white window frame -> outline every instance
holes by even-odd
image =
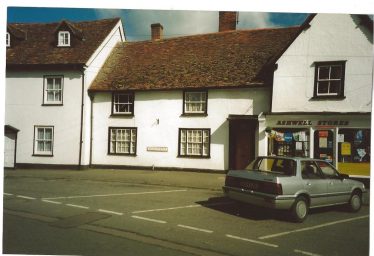
[[[47,75],[48,76],[44,76],[44,80],[43,97],[43,104],[46,105],[62,105],[63,103],[63,93],[64,81],[64,77],[61,75],[57,75],[53,76]],[[52,88],[49,88],[48,80],[52,78]],[[48,97],[49,93],[53,93],[53,99],[49,101]],[[56,80],[60,80],[60,86],[58,89],[57,86]],[[60,94],[60,99],[56,99],[57,95]]]
[[[10,34],[8,31],[6,34],[6,47],[10,47],[10,43],[11,37],[10,39]]]
[[[207,112],[207,91],[185,91],[184,94],[184,105],[183,110],[184,108],[184,114],[206,114]],[[192,96],[194,95],[197,96],[198,100],[194,100]]]
[[[179,156],[184,157],[191,157],[210,158],[210,129],[201,129],[179,128]]]
[[[122,92],[120,93],[113,93],[112,100],[112,114],[115,115],[121,114],[126,115],[133,115],[134,113],[134,93],[132,92]],[[120,111],[123,107],[124,111]],[[124,100],[122,99],[125,98]]]
[[[109,127],[109,129],[108,154],[123,155],[131,155],[135,156],[136,155],[137,145],[137,128],[135,127]]]
[[[343,96],[344,92],[345,66],[345,62],[343,61],[334,61],[332,62],[322,62],[316,63],[315,85],[315,97],[327,97],[331,96],[334,97]],[[338,67],[340,68],[341,76],[340,78],[331,78],[331,72],[333,67]],[[338,88],[337,92],[330,92],[331,84],[331,82],[340,82],[339,88]],[[328,78],[320,78],[320,72],[321,68],[328,68]],[[325,93],[321,93],[320,86],[319,86],[322,82],[326,83],[327,81],[328,85],[327,92]]]
[[[51,156],[53,156],[54,135],[54,127],[52,126],[35,126],[34,129],[34,155]],[[51,132],[51,138],[47,138],[46,135],[46,131],[48,130],[52,131]],[[39,136],[39,130],[43,131],[42,135],[44,136],[40,137]],[[46,150],[46,145],[47,145],[50,144],[50,150]],[[43,144],[43,150],[39,149],[39,145]]]
[[[58,46],[61,47],[67,47],[71,45],[71,40],[70,42],[71,37],[70,36],[70,32],[68,31],[59,31],[58,36]]]

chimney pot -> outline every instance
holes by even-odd
[[[163,26],[159,23],[154,23],[156,24],[151,24],[151,35],[152,41],[161,40],[163,36]]]
[[[238,13],[233,11],[220,11],[219,14],[219,32],[225,31],[236,30],[237,19],[238,17]]]

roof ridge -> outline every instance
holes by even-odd
[[[73,21],[66,19],[62,19],[58,21],[48,22],[12,22],[6,24],[10,25],[57,25],[64,21],[72,24],[91,23],[98,22],[102,21],[117,20],[119,21],[122,18],[118,17],[114,17],[116,18],[107,18],[103,19],[87,20],[77,21]]]
[[[228,34],[232,33],[232,34],[244,32],[266,31],[275,30],[297,29],[298,29],[302,26],[290,26],[288,27],[279,27],[265,28],[245,29],[241,29],[226,31],[218,32],[220,31],[198,34],[186,35],[174,37],[166,38],[160,39],[162,40],[152,41],[151,39],[139,41],[123,42],[125,44],[148,43],[147,42],[151,43],[154,42],[161,42],[165,41],[182,39],[186,38],[199,37],[211,35]]]

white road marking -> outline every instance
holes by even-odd
[[[147,210],[141,210],[132,212],[133,214],[140,213],[155,212],[160,211],[164,211],[180,209],[192,208],[201,207],[204,205],[199,205],[193,204],[195,205],[190,205],[174,207],[166,208],[151,209]],[[232,204],[235,202],[227,202],[223,203],[216,203],[206,204],[203,206],[210,206],[223,205]]]
[[[163,211],[171,210],[180,209],[190,208],[201,207],[201,205],[186,205],[188,206],[183,206],[167,208],[152,209],[148,210],[144,210],[136,211],[132,212],[133,214],[140,213],[152,212]]]
[[[42,200],[43,202],[55,204],[61,204],[63,203],[55,201],[47,200]]]
[[[67,206],[78,208],[85,209],[89,209],[89,207],[85,206],[78,205],[72,204],[64,204]]]
[[[4,192],[3,194],[9,196],[13,196],[15,194],[7,193]]]
[[[249,242],[258,244],[270,247],[275,247],[275,248],[279,247],[278,245],[267,243],[255,240],[244,238],[240,237],[227,234],[226,233],[226,237],[232,238],[235,239]]]
[[[193,230],[207,233],[213,233],[213,231],[204,229],[202,229],[190,226],[178,224],[177,226],[179,227]]]
[[[259,237],[260,240],[272,238],[286,235],[298,232],[300,232],[312,230],[322,228],[329,226],[343,223],[357,220],[367,218],[370,216],[368,215],[364,215],[366,216],[363,216],[352,218],[342,220],[326,223],[319,225],[309,227],[300,229],[294,230],[289,231],[275,234]]]
[[[115,196],[134,195],[152,194],[165,193],[182,192],[186,192],[187,190],[185,189],[183,190],[177,190],[159,191],[141,192],[120,193],[114,194],[106,194],[94,195],[76,196],[59,197],[49,198],[42,198],[45,199],[64,199],[81,198],[100,197]]]
[[[138,216],[134,215],[130,217],[135,218],[137,219],[149,221],[158,223],[162,224],[166,224],[168,222],[160,220],[159,220],[148,218]]]
[[[116,215],[120,215],[120,216],[124,214],[122,213],[113,211],[102,209],[98,209],[99,212],[107,213]]]
[[[295,249],[294,251],[295,253],[299,253],[304,255],[313,256],[321,256],[321,255],[313,253],[300,250]]]
[[[17,195],[18,198],[28,199],[30,200],[34,200],[37,198],[29,197],[30,196]]]

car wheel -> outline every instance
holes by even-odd
[[[291,209],[291,215],[293,220],[300,223],[304,221],[307,217],[309,208],[306,198],[302,196],[301,196],[297,198]]]
[[[361,209],[362,203],[362,198],[360,193],[358,192],[354,192],[351,197],[349,201],[348,207],[349,205],[349,210],[352,212],[357,212]]]

